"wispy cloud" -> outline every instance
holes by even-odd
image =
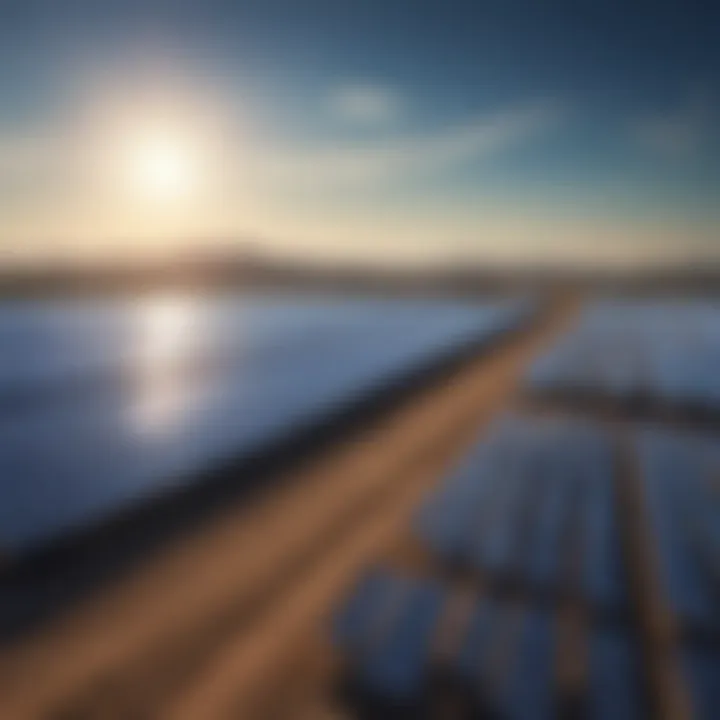
[[[331,94],[328,102],[330,111],[333,115],[344,121],[358,125],[385,125],[397,119],[403,113],[404,103],[399,93],[389,88],[368,84],[355,84],[338,88]]]
[[[712,130],[713,116],[711,102],[706,92],[699,90],[691,94],[688,100],[673,110],[645,118],[633,124],[632,131],[633,135],[644,149],[666,159],[677,161],[693,160],[703,153]]]
[[[267,174],[274,181],[320,185],[353,185],[373,183],[410,181],[418,177],[443,173],[466,164],[510,150],[557,126],[564,114],[557,103],[541,102],[482,117],[429,134],[399,136],[388,140],[327,144],[300,151],[290,148],[280,152],[270,147],[257,158],[259,174]]]

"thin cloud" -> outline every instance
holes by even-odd
[[[235,162],[244,184],[272,187],[327,187],[344,186],[357,187],[377,184],[409,182],[418,177],[431,177],[483,158],[489,158],[510,150],[552,129],[562,118],[561,109],[554,103],[537,103],[512,110],[479,117],[469,122],[422,135],[402,135],[378,141],[322,143],[312,148],[284,147],[275,142],[237,146]],[[58,133],[50,137],[40,137],[0,134],[0,184],[56,182],[74,178],[91,159],[91,150],[81,139]]]
[[[328,185],[362,184],[408,180],[421,176],[431,176],[486,157],[490,157],[512,149],[555,127],[562,117],[561,109],[554,103],[538,103],[514,110],[478,118],[465,124],[448,128],[431,134],[398,137],[390,140],[326,145],[302,152],[290,150],[280,153],[269,150],[265,156],[258,158],[261,173],[266,173],[272,180]]]
[[[685,104],[670,112],[646,118],[633,126],[633,134],[643,149],[665,159],[680,161],[693,160],[702,154],[708,142],[712,128],[712,119],[711,104],[706,92],[695,92]]]
[[[329,109],[332,114],[342,120],[357,125],[385,125],[395,120],[402,114],[404,102],[398,92],[385,87],[363,84],[338,88],[329,99]]]

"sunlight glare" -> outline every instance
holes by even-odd
[[[134,195],[153,201],[177,201],[187,198],[197,189],[200,172],[197,149],[191,138],[171,129],[158,128],[139,132],[128,142],[126,164],[126,181]]]
[[[167,297],[138,305],[137,325],[139,354],[135,361],[134,376],[136,381],[131,406],[130,423],[137,432],[149,437],[168,430],[182,420],[187,394],[184,382],[189,353],[195,338],[196,306],[191,299]]]

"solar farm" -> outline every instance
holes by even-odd
[[[192,368],[210,363],[215,391],[162,440],[129,435],[118,449],[99,408],[123,411],[108,348],[89,376],[68,351],[68,365],[85,391],[60,397],[67,416],[96,413],[83,431],[95,441],[58,448],[59,468],[72,477],[72,463],[89,466],[70,450],[81,447],[113,482],[90,501],[75,491],[67,502],[37,506],[37,484],[15,494],[15,506],[0,508],[5,546],[19,558],[31,554],[30,570],[21,563],[4,578],[0,601],[5,628],[27,617],[38,593],[69,584],[67,570],[49,572],[41,547],[80,517],[79,546],[87,561],[108,541],[97,529],[118,505],[143,517],[143,486],[168,505],[190,492],[195,505],[208,478],[200,473],[172,474],[173,463],[240,462],[258,440],[284,436],[294,417],[338,418],[372,393],[388,402],[302,461],[289,464],[271,484],[246,465],[236,481],[272,488],[240,501],[223,496],[222,511],[151,555],[98,592],[0,649],[0,717],[295,718],[302,720],[552,718],[707,720],[720,713],[720,404],[720,317],[714,300],[571,298],[550,301],[519,299],[458,303],[356,305],[317,320],[274,310],[281,333],[259,333],[238,362],[238,348],[203,345],[182,361],[183,393],[193,393]],[[293,380],[272,380],[304,346],[307,356]],[[402,398],[390,401],[392,387],[408,375],[423,375]],[[49,373],[17,362],[23,373],[56,386]],[[39,404],[25,399],[27,421],[40,422]],[[293,336],[297,349],[273,354],[280,338]],[[126,535],[109,535],[140,542],[140,519]],[[260,417],[259,430],[242,423],[242,413]],[[17,394],[20,386],[8,381],[0,390]]]
[[[496,718],[609,718],[676,717],[715,718],[720,709],[720,445],[710,429],[687,428],[687,413],[701,413],[707,425],[717,411],[717,359],[720,318],[710,303],[600,302],[581,312],[577,325],[530,365],[519,410],[499,417],[486,426],[415,512],[410,529],[413,563],[402,558],[367,571],[335,615],[332,642],[343,658],[338,696],[359,717]],[[643,421],[633,410],[642,401]]]
[[[536,393],[578,403],[586,402],[630,410],[639,408],[651,413],[687,418],[720,416],[720,381],[717,372],[720,361],[720,323],[717,302],[693,300],[651,302],[647,300],[626,302],[605,300],[588,305],[581,315],[576,327],[534,364],[529,379],[530,388]]]
[[[80,532],[156,496],[196,483],[202,474],[224,464],[230,465],[302,428],[325,421],[327,417],[462,351],[479,350],[529,317],[532,308],[524,301],[509,301],[472,306],[458,302],[365,301],[329,302],[321,298],[287,301],[275,298],[232,297],[194,302],[169,298],[132,302],[110,301],[103,305],[76,301],[49,308],[40,303],[19,304],[0,310],[0,336],[10,348],[0,364],[0,462],[7,484],[0,484],[0,548],[11,557],[33,551],[73,530]]]

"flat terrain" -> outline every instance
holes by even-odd
[[[577,304],[570,300],[555,304],[538,322],[456,370],[450,377],[419,392],[408,402],[313,460],[287,473],[289,477],[252,501],[228,507],[201,528],[146,558],[133,572],[81,603],[42,630],[0,650],[0,718],[256,718],[318,717],[335,714],[326,701],[334,660],[325,640],[328,616],[364,567],[407,548],[409,518],[421,499],[487,420],[513,402],[521,374],[534,353],[571,321]]]

